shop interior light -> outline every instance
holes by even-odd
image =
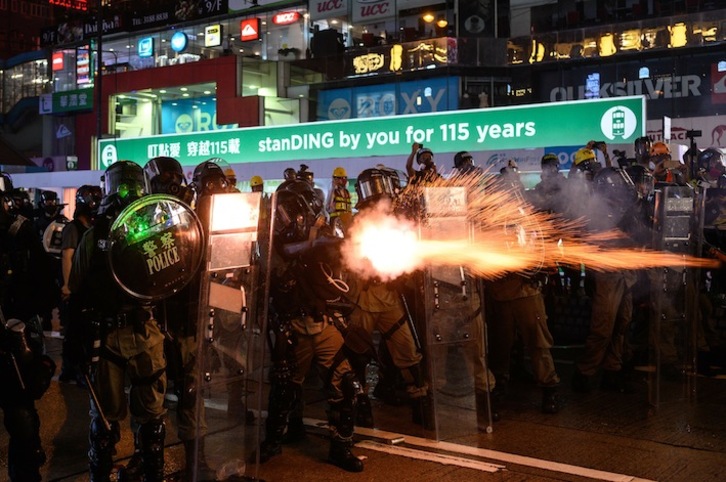
[[[685,46],[687,43],[687,32],[688,28],[684,22],[679,22],[670,27],[669,25],[668,29],[670,33],[670,41],[669,48],[676,48]]]
[[[445,28],[448,24],[448,22],[446,18],[442,15],[441,14],[438,18],[436,23],[437,27],[441,28]]]
[[[432,13],[428,12],[422,16],[422,18],[426,23],[430,23],[434,21],[435,17]]]

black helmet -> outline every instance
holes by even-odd
[[[198,165],[194,170],[192,184],[198,196],[225,193],[229,192],[229,183],[221,166],[213,162],[205,161]]]
[[[8,194],[13,200],[14,206],[18,213],[24,216],[29,219],[33,217],[33,207],[29,192],[22,188],[15,188]]]
[[[148,161],[144,168],[144,173],[147,184],[147,188],[150,193],[169,194],[178,198],[186,203],[190,203],[193,197],[192,191],[188,188],[185,175],[182,166],[176,159],[169,157],[157,157]]]
[[[99,186],[89,185],[83,185],[76,191],[76,205],[85,204],[93,211],[97,210],[102,198],[102,191]]]
[[[276,193],[275,216],[275,235],[280,243],[284,244],[299,241],[303,241],[307,239],[309,230],[315,221],[315,216],[306,200],[299,194],[290,190],[282,190]]]
[[[300,170],[297,172],[296,177],[298,180],[302,180],[307,182],[311,185],[313,185],[314,177],[314,172],[310,171],[308,166],[304,164],[300,164]]]
[[[297,175],[296,171],[292,168],[286,168],[284,171],[283,176],[285,180],[290,181],[295,180]]]
[[[50,216],[54,216],[57,215],[65,204],[61,204],[59,201],[59,196],[55,191],[43,190],[40,195],[40,206],[43,211]]]
[[[323,209],[323,202],[316,194],[314,189],[309,182],[302,180],[296,180],[286,185],[283,190],[288,190],[299,194],[305,201],[315,215],[321,214]]]
[[[721,152],[714,148],[707,148],[700,152],[697,158],[698,166],[699,170],[706,171],[710,171],[712,163],[717,163],[721,162],[722,156]]]
[[[650,138],[646,136],[638,137],[634,142],[634,155],[636,162],[640,163],[647,159],[650,155],[651,146],[651,142]]]
[[[433,159],[434,155],[430,148],[420,148],[416,153],[416,161],[418,164],[422,164],[425,162],[421,159],[423,155],[427,153],[431,155],[431,160],[433,163]]]
[[[464,164],[467,163],[471,164],[473,161],[473,156],[467,151],[461,151],[456,153],[454,157],[454,168],[461,169]]]
[[[112,164],[106,170],[102,178],[104,185],[104,197],[98,212],[104,213],[113,205],[120,208],[125,207],[135,200],[146,194],[143,170],[140,165],[134,162],[126,160],[122,160]]]

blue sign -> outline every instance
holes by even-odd
[[[153,37],[147,37],[139,39],[138,43],[138,47],[137,51],[140,58],[145,58],[152,57],[154,52],[154,41]]]
[[[397,84],[378,85],[319,91],[317,120],[337,120],[359,118],[369,118],[399,115],[440,112],[444,111],[455,110],[459,108],[459,77],[449,77],[397,83]]]
[[[183,51],[187,48],[188,42],[188,36],[183,32],[179,31],[174,33],[170,40],[172,50],[178,53]]]
[[[161,114],[162,122],[162,134],[178,134],[205,131],[213,131],[232,128],[236,127],[236,124],[228,125],[217,125],[216,120],[216,101],[213,96],[170,101],[163,101]]]

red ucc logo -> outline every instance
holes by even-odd
[[[296,11],[290,12],[282,12],[277,14],[272,17],[272,22],[277,25],[285,25],[293,23],[300,19],[300,13]]]
[[[360,13],[362,18],[367,17],[382,15],[387,13],[389,9],[389,2],[381,2],[373,4],[366,5],[362,5]]]
[[[342,0],[329,0],[318,3],[317,8],[318,13],[333,11],[342,8],[343,4],[342,5]]]

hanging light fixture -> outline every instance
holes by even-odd
[[[433,14],[429,12],[426,12],[422,17],[422,18],[426,23],[430,23],[434,21],[435,18]]]
[[[439,16],[436,22],[437,27],[441,28],[445,28],[448,24],[448,22],[444,15],[439,15]]]

